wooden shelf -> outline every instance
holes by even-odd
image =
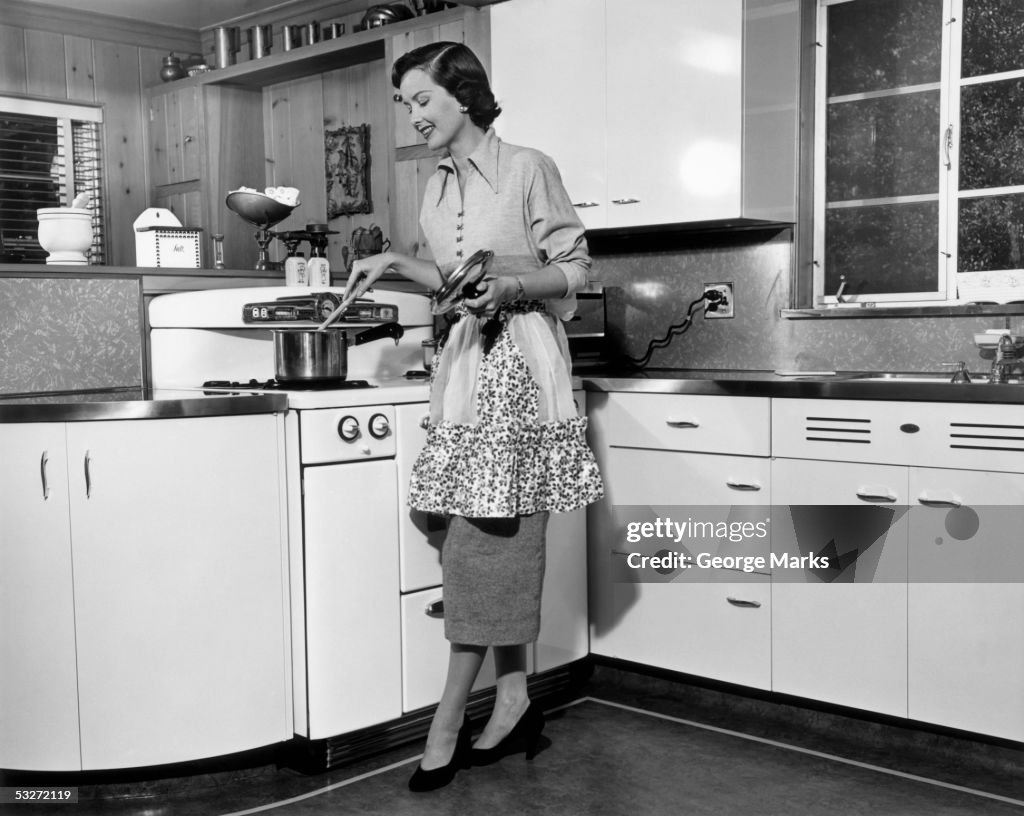
[[[455,8],[363,31],[350,33],[332,39],[233,65],[223,69],[213,69],[195,76],[151,87],[150,91],[162,88],[175,89],[189,86],[226,85],[258,89],[282,82],[290,81],[384,58],[386,43],[391,37],[422,28],[425,24],[436,25],[463,19],[468,11],[463,8]]]

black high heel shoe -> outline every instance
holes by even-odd
[[[426,770],[420,765],[409,779],[408,786],[410,791],[417,792],[425,792],[435,790],[450,784],[460,768],[468,767],[468,758],[471,747],[472,731],[472,724],[468,715],[464,715],[464,721],[458,733],[455,747],[451,758],[446,765],[434,769]]]
[[[532,702],[509,733],[495,746],[485,749],[472,748],[469,753],[470,766],[484,766],[492,764],[506,756],[524,751],[526,760],[531,760],[536,756],[540,739],[546,721],[541,710]]]

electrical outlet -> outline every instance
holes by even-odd
[[[731,318],[735,317],[734,285],[731,281],[723,283],[704,283],[704,294],[714,291],[720,293],[720,297],[716,301],[710,298],[706,299],[706,304],[704,315],[705,319]]]

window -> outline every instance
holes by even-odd
[[[964,297],[971,273],[1014,273],[1020,277],[1024,301],[1024,4],[1016,0],[817,0],[817,27],[814,244],[814,300],[819,305],[844,301],[889,304],[953,303],[986,298]]]
[[[101,155],[101,109],[95,107],[14,97],[0,97],[0,261],[45,263],[46,253],[37,242],[37,209],[71,205],[76,196],[87,192],[92,213],[93,243],[89,257],[90,264],[102,264],[105,258],[104,243]]]

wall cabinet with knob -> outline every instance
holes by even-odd
[[[660,570],[660,574],[639,576],[631,570],[630,553],[652,556],[667,551],[697,556],[702,550],[715,555],[768,557],[770,538],[750,538],[741,543],[687,536],[661,535],[630,543],[626,531],[636,505],[664,520],[712,525],[763,521],[771,500],[769,445],[769,403],[768,399],[629,393],[588,395],[591,440],[605,479],[606,497],[588,510],[591,629],[591,651],[598,654],[764,689],[771,687],[770,575],[765,572],[696,567]]]
[[[211,235],[219,233],[224,235],[225,256],[234,268],[253,267],[256,257],[256,246],[251,233],[256,230],[226,208],[224,201],[227,192],[245,185],[263,190],[266,172],[263,133],[263,100],[261,94],[245,88],[196,84],[177,87],[177,82],[146,91],[148,167],[151,205],[171,210],[184,226],[201,228],[204,265],[212,266]]]
[[[0,768],[73,771],[164,764],[232,753],[287,740],[293,732],[289,697],[286,560],[284,537],[283,439],[278,415],[153,420],[0,425],[0,444],[6,464],[0,496],[0,515],[5,519],[0,550],[4,681],[0,686]]]
[[[504,110],[495,127],[504,140],[537,148],[552,156],[587,229],[744,219],[794,221],[798,98],[799,21],[797,5],[761,0],[731,0],[715,3],[672,0],[564,0],[556,5],[536,0],[510,0],[492,9],[492,80]]]

